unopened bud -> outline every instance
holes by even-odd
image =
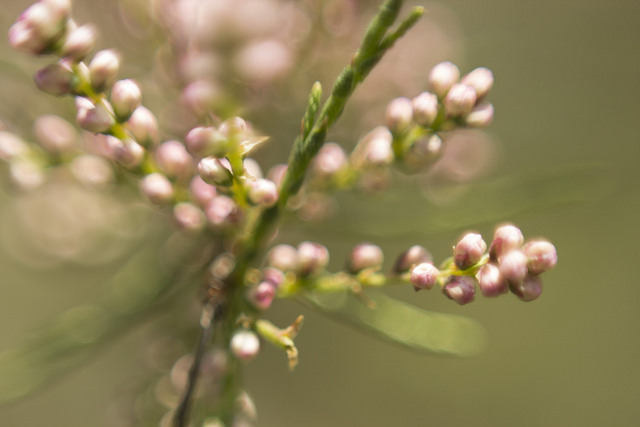
[[[120,122],[124,122],[128,120],[141,103],[142,95],[140,88],[136,82],[130,79],[116,81],[111,90],[110,98],[111,104],[117,117]]]
[[[219,159],[214,157],[204,157],[198,164],[198,172],[201,178],[206,182],[213,185],[224,186],[229,186],[232,182],[232,174],[230,168]]]
[[[105,186],[112,182],[114,178],[114,173],[111,164],[106,159],[94,155],[86,154],[74,158],[70,165],[71,172],[78,181],[87,186],[96,188]]]
[[[45,115],[39,117],[34,124],[34,131],[36,138],[42,147],[49,152],[58,154],[70,152],[75,147],[77,139],[77,134],[72,125],[60,117],[53,115]]]
[[[212,81],[201,79],[189,83],[183,90],[181,94],[181,101],[183,105],[195,115],[201,117],[211,112],[215,105],[220,95],[220,90]]]
[[[239,218],[239,212],[236,203],[229,197],[218,195],[211,200],[207,205],[205,209],[205,213],[208,221],[212,226],[219,229],[228,227],[238,222]]]
[[[9,42],[15,48],[24,52],[32,54],[40,54],[45,53],[50,50],[56,41],[64,34],[70,10],[70,2],[67,0],[42,0],[34,4],[25,10],[11,27],[9,31]]]
[[[258,354],[260,347],[259,339],[254,332],[247,330],[241,330],[234,333],[230,343],[230,347],[233,354],[238,358],[244,360],[251,360]]]
[[[192,165],[193,159],[181,142],[173,140],[160,144],[156,149],[154,156],[156,162],[161,171],[171,177],[179,177],[184,176],[192,170]]]
[[[120,66],[120,55],[114,50],[108,49],[106,50],[102,50],[96,53],[89,64],[89,71],[91,86],[98,92],[103,92],[112,86],[116,79]]]
[[[529,274],[540,274],[554,267],[557,262],[557,252],[555,246],[550,242],[542,240],[530,241],[524,246],[523,250],[527,258],[527,266]]]
[[[77,108],[76,121],[81,128],[94,133],[100,133],[107,132],[115,123],[115,119],[113,116],[112,112],[107,109],[106,99],[95,106],[88,98],[76,97],[76,110]]]
[[[365,269],[372,269],[370,268],[380,269],[384,260],[384,256],[382,250],[379,246],[372,244],[366,243],[356,246],[351,252],[347,264],[348,270],[352,273],[356,273]]]
[[[419,245],[415,245],[399,255],[394,264],[393,271],[394,273],[399,274],[409,271],[416,265],[424,263],[433,263],[433,259],[430,253],[423,247]]]
[[[429,88],[440,98],[444,97],[452,86],[457,83],[460,77],[460,71],[456,65],[448,61],[437,64],[431,71],[429,77]]]
[[[258,180],[250,182],[248,188],[248,198],[253,203],[265,207],[271,207],[278,201],[278,190],[274,182],[264,179],[258,179]]]
[[[281,244],[272,248],[267,255],[267,264],[281,271],[286,272],[298,270],[298,252],[295,247],[285,244]]]
[[[113,149],[113,156],[116,161],[126,168],[133,168],[141,164],[144,159],[145,151],[141,145],[130,139],[123,141],[116,140],[118,142]]]
[[[56,96],[68,95],[72,90],[75,83],[75,77],[72,71],[66,63],[62,61],[57,63],[48,65],[38,71],[34,76],[34,81],[37,87],[44,92]]]
[[[344,169],[347,165],[347,158],[345,153],[341,146],[335,143],[327,143],[322,146],[315,158],[313,166],[313,171],[316,176],[327,178],[333,176]]]
[[[513,250],[503,255],[499,260],[499,269],[502,276],[511,283],[518,283],[522,281],[527,274],[527,257],[522,250]]]
[[[387,107],[385,115],[385,122],[387,127],[394,133],[401,133],[408,128],[412,121],[413,115],[414,114],[411,100],[405,97],[400,97],[391,101]]]
[[[526,302],[531,301],[537,299],[541,295],[542,291],[542,280],[540,276],[536,275],[527,275],[522,281],[515,283],[510,283],[509,287],[512,293],[514,293],[521,300]]]
[[[359,166],[382,166],[390,164],[393,160],[394,156],[392,148],[392,142],[393,136],[386,127],[377,127],[367,134],[358,144],[354,150],[352,157],[355,164]]]
[[[472,87],[476,93],[477,99],[481,99],[486,96],[493,86],[494,79],[492,71],[490,69],[483,67],[478,67],[470,72],[462,78],[461,83]]]
[[[417,123],[422,126],[430,126],[435,120],[438,114],[438,100],[435,94],[428,92],[424,92],[412,99],[413,113],[413,117],[416,122]]]
[[[189,188],[192,198],[199,206],[204,207],[212,199],[217,195],[216,187],[207,183],[198,175],[193,177],[190,183]]]
[[[248,290],[247,297],[250,303],[255,307],[260,310],[264,310],[268,309],[271,305],[276,294],[276,290],[274,285],[268,281],[262,281],[255,286]]]
[[[157,120],[153,113],[144,106],[138,106],[126,123],[125,125],[136,141],[144,146],[152,145],[158,142],[159,135],[158,124]]]
[[[191,231],[197,231],[203,229],[205,222],[205,216],[203,211],[198,207],[190,203],[182,202],[175,205],[173,212],[174,217],[177,223],[182,228]]]
[[[306,241],[298,244],[298,269],[301,274],[306,275],[316,272],[326,267],[329,261],[329,253],[326,247],[317,243]]]
[[[424,262],[417,265],[411,269],[410,281],[413,285],[415,290],[427,289],[431,289],[437,282],[440,272],[432,263],[428,262]]]
[[[512,250],[521,248],[524,242],[524,237],[520,229],[514,225],[506,224],[496,228],[490,248],[490,255],[492,260],[498,260],[503,255]]]
[[[193,154],[200,156],[211,156],[220,158],[226,156],[230,149],[230,141],[223,133],[212,127],[196,127],[189,131],[185,139],[188,150]]]
[[[168,203],[173,199],[174,191],[171,183],[165,175],[158,173],[152,173],[143,178],[140,183],[140,187],[143,195],[154,204],[164,204]]]
[[[16,135],[12,133],[5,131],[0,131],[0,160],[9,161],[16,157],[21,156],[27,153],[28,147],[26,143]]]
[[[258,180],[263,178],[262,170],[259,164],[255,159],[246,157],[243,161],[243,171],[245,176],[251,178]]]
[[[45,172],[41,166],[34,161],[26,158],[14,158],[9,165],[9,172],[11,181],[21,190],[29,191],[34,190],[41,186],[45,180]]]
[[[508,284],[504,277],[500,273],[499,268],[495,265],[487,262],[479,271],[476,275],[476,278],[478,282],[479,288],[483,296],[488,297],[495,297],[508,292]]]
[[[443,288],[443,293],[449,298],[453,300],[460,305],[464,305],[473,301],[475,297],[475,289],[476,281],[475,277],[463,275],[464,276],[450,276]]]
[[[439,135],[433,134],[419,139],[414,142],[402,158],[402,162],[396,165],[404,172],[410,174],[420,172],[437,161],[441,156],[443,152],[443,142]]]
[[[263,276],[263,280],[267,281],[277,288],[284,282],[285,278],[284,273],[280,270],[276,268],[267,267],[262,271]]]
[[[475,264],[480,261],[486,250],[487,246],[480,234],[472,233],[468,233],[456,244],[453,250],[455,265],[462,270],[466,270]]]
[[[449,117],[453,117],[464,116],[470,113],[475,105],[477,99],[475,90],[471,87],[463,84],[456,84],[451,87],[444,100],[445,111]]]
[[[494,113],[494,108],[492,104],[482,104],[475,107],[470,113],[466,115],[464,119],[465,125],[469,127],[480,128],[484,128],[488,127],[491,123],[493,119]]]
[[[83,25],[72,30],[66,37],[60,51],[61,56],[70,58],[76,62],[82,61],[91,51],[95,45],[96,35],[96,30],[94,26],[90,25]]]

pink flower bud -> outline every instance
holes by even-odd
[[[91,51],[94,47],[96,38],[96,30],[94,26],[90,25],[83,25],[72,30],[66,37],[60,51],[61,56],[70,58],[76,62],[82,61]]]
[[[508,292],[508,283],[501,275],[499,269],[496,265],[487,262],[479,271],[476,275],[476,278],[478,282],[479,288],[483,296],[488,297],[495,297]]]
[[[358,144],[354,150],[352,156],[354,163],[358,166],[383,166],[388,165],[393,161],[394,157],[392,146],[392,141],[393,137],[389,130],[384,127],[377,127],[367,134]]]
[[[85,154],[74,158],[70,165],[71,172],[78,181],[87,186],[96,188],[103,187],[113,182],[114,178],[114,174],[111,164],[106,160],[104,158],[89,154]]]
[[[55,96],[68,95],[71,91],[75,83],[75,78],[72,71],[66,63],[62,61],[54,64],[50,64],[39,70],[34,76],[34,81],[37,87],[44,92]]]
[[[492,104],[482,104],[475,107],[464,119],[465,125],[469,127],[480,128],[484,128],[488,127],[491,123],[493,119],[494,113],[494,108]]]
[[[14,134],[9,132],[4,131],[0,131],[0,160],[9,161],[14,158],[22,156],[27,153],[28,149],[27,145],[24,141]]]
[[[519,283],[524,279],[527,274],[527,257],[522,250],[513,250],[503,255],[499,260],[499,269],[502,276],[511,283]]]
[[[542,280],[540,276],[536,275],[527,275],[522,281],[518,282],[514,282],[510,283],[510,288],[511,292],[515,294],[521,300],[526,302],[531,301],[537,299],[541,295],[542,291]]]
[[[435,163],[441,156],[443,152],[443,140],[436,134],[423,137],[414,142],[402,158],[402,163],[397,164],[401,171],[409,174],[419,172],[423,170],[427,167]]]
[[[475,297],[475,291],[476,279],[471,276],[450,276],[443,288],[443,293],[449,298],[453,300],[460,305],[464,305],[473,301]]]
[[[127,168],[133,168],[141,164],[144,159],[145,151],[141,145],[134,141],[129,139],[124,141],[122,141],[115,139],[111,140],[117,143],[113,148],[113,157],[118,163]]]
[[[453,250],[455,264],[459,269],[464,270],[468,269],[479,261],[485,253],[487,246],[480,234],[472,233],[468,233],[456,244]]]
[[[208,80],[201,79],[190,83],[183,89],[181,96],[181,103],[190,111],[194,114],[199,117],[203,116],[210,112],[214,107],[220,95],[220,89]]]
[[[65,32],[66,26],[70,11],[70,2],[67,0],[41,0],[26,9],[12,26],[9,31],[9,40],[11,45],[17,49],[32,54],[39,54],[46,53]]]
[[[142,94],[140,88],[136,82],[130,79],[116,81],[111,90],[110,98],[111,104],[118,119],[121,122],[127,121],[133,113],[141,104]]]
[[[276,268],[267,267],[262,271],[263,276],[263,280],[267,281],[277,288],[284,282],[285,278],[284,273],[280,270]]]
[[[229,186],[232,182],[232,174],[230,168],[219,159],[214,157],[204,157],[198,164],[198,172],[201,178],[206,182],[213,185],[224,186]]]
[[[429,77],[429,87],[440,98],[444,97],[452,86],[457,83],[460,77],[460,72],[457,66],[450,62],[446,61],[438,64],[431,70]]]
[[[357,246],[352,250],[348,259],[347,265],[350,272],[356,273],[365,269],[372,269],[370,268],[380,269],[384,260],[384,256],[382,250],[379,246],[372,244],[366,243]]]
[[[146,176],[141,180],[140,185],[141,191],[144,196],[154,204],[165,204],[170,202],[173,198],[174,192],[172,184],[167,178],[167,177],[159,173],[153,173]]]
[[[394,264],[393,271],[394,273],[398,274],[406,272],[412,269],[416,265],[424,263],[433,263],[433,259],[430,253],[423,247],[418,245],[414,245],[404,252],[399,255]]]
[[[11,181],[21,190],[28,191],[34,190],[40,187],[44,182],[46,177],[43,168],[34,161],[27,158],[13,158],[9,165],[9,173]]]
[[[412,121],[413,115],[413,108],[411,100],[405,97],[400,97],[391,101],[387,107],[385,115],[385,122],[387,127],[394,133],[401,133],[408,128]]]
[[[217,195],[216,187],[207,183],[198,175],[191,180],[189,188],[192,198],[199,206],[204,207],[212,199]]]
[[[230,343],[231,352],[238,358],[247,361],[254,358],[258,354],[260,347],[260,343],[258,337],[254,332],[247,330],[241,330],[234,333]]]
[[[120,67],[120,55],[114,50],[108,49],[106,50],[102,50],[96,53],[89,64],[89,71],[91,86],[98,92],[103,92],[111,87],[115,81]]]
[[[178,225],[185,230],[194,231],[201,230],[205,224],[205,216],[203,211],[192,203],[182,202],[175,205],[173,212],[174,217]]]
[[[437,282],[440,272],[432,263],[424,262],[417,265],[411,269],[410,281],[413,285],[415,290],[426,289],[431,289]]]
[[[493,75],[490,69],[484,67],[480,67],[473,70],[466,75],[462,78],[461,83],[469,86],[473,88],[476,93],[477,99],[481,99],[486,96],[492,87],[494,80]]]
[[[438,112],[438,100],[436,95],[429,92],[424,92],[412,99],[413,113],[413,118],[420,126],[430,126],[436,119]]]
[[[253,178],[257,180],[263,178],[262,170],[259,164],[255,159],[251,158],[245,158],[243,161],[243,169],[245,177]]]
[[[221,229],[226,228],[238,222],[240,213],[236,204],[231,198],[224,196],[218,195],[211,200],[207,205],[205,209],[205,213],[209,224],[216,228]]]
[[[80,127],[88,131],[95,133],[100,133],[107,132],[115,123],[115,119],[113,116],[112,112],[107,109],[108,105],[104,99],[100,104],[94,105],[88,98],[76,97],[76,110],[77,108],[76,121]]]
[[[159,145],[156,149],[154,155],[155,161],[162,172],[171,177],[177,177],[186,176],[192,169],[193,159],[181,142],[177,141],[168,141]]]
[[[285,244],[281,244],[272,248],[267,255],[267,264],[281,271],[286,272],[298,270],[298,252],[295,247]]]
[[[251,182],[248,187],[248,198],[253,203],[265,207],[272,207],[278,200],[278,190],[274,182],[264,179],[258,179],[258,180]]]
[[[224,134],[212,127],[197,127],[190,130],[186,136],[186,144],[189,152],[199,156],[211,156],[220,158],[227,155],[231,147],[229,139]]]
[[[307,275],[318,271],[326,267],[329,261],[329,253],[326,247],[317,243],[306,241],[298,244],[298,271],[303,275]]]
[[[137,107],[128,120],[125,125],[137,142],[144,146],[152,145],[158,143],[159,134],[158,123],[156,118],[152,112],[143,106]]]
[[[276,294],[276,288],[271,282],[267,281],[263,281],[258,284],[250,289],[247,294],[247,297],[250,303],[255,307],[260,310],[264,310],[268,309],[271,305]]]
[[[449,117],[453,117],[464,116],[470,113],[475,105],[477,98],[475,90],[471,87],[463,84],[456,84],[451,87],[444,100],[445,111]]]
[[[524,242],[524,237],[520,229],[513,225],[508,224],[497,227],[495,230],[493,240],[490,247],[491,260],[498,260],[503,255],[512,250],[521,248]]]
[[[327,143],[322,146],[314,160],[313,171],[317,177],[321,177],[328,178],[333,176],[344,169],[347,165],[347,158],[345,153],[341,146],[335,143]]]
[[[542,240],[530,241],[524,246],[523,251],[527,258],[527,266],[529,274],[540,274],[554,267],[557,262],[557,252],[555,246],[550,242]]]
[[[54,115],[45,115],[39,117],[34,124],[34,131],[36,138],[42,147],[52,153],[58,154],[70,152],[76,146],[77,138],[76,130],[66,120]]]

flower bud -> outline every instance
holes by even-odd
[[[178,225],[185,230],[196,231],[200,230],[204,227],[205,221],[205,216],[202,210],[198,207],[190,203],[182,202],[175,205],[173,212],[174,217]]]
[[[511,283],[518,283],[522,281],[527,274],[527,257],[522,250],[513,250],[503,255],[499,260],[499,269],[502,276]]]
[[[174,192],[172,184],[163,174],[157,173],[154,173],[147,175],[141,180],[140,185],[141,191],[144,196],[154,204],[165,204],[170,202],[173,198]]]
[[[415,290],[417,291],[421,289],[431,289],[436,283],[438,279],[440,272],[432,263],[428,262],[424,262],[417,265],[411,269],[410,281],[413,285]]]
[[[445,97],[444,104],[445,111],[449,117],[453,117],[464,116],[470,113],[475,105],[477,99],[475,91],[472,87],[462,84],[454,84]]]
[[[470,113],[466,115],[464,119],[465,125],[469,127],[480,128],[484,128],[488,127],[491,123],[493,119],[494,113],[494,109],[492,104],[482,104],[475,107]]]
[[[298,252],[295,247],[285,244],[281,244],[272,248],[267,255],[267,264],[281,271],[286,272],[298,270]]]
[[[46,53],[60,37],[64,34],[70,10],[70,2],[67,0],[44,0],[35,3],[25,10],[11,27],[9,31],[9,42],[15,48],[24,52],[32,54],[39,54]]]
[[[384,127],[377,127],[367,134],[357,145],[352,155],[353,160],[356,166],[384,166],[390,164],[393,160],[394,156],[392,148],[392,141],[393,137],[389,130]]]
[[[27,158],[17,158],[12,159],[9,165],[9,173],[11,181],[21,190],[28,191],[34,190],[41,186],[45,181],[45,170],[38,164],[34,161]]]
[[[520,229],[513,225],[507,224],[496,228],[493,239],[490,246],[490,255],[492,260],[498,260],[503,255],[512,250],[521,248],[524,242],[524,237]]]
[[[260,347],[259,339],[254,332],[247,330],[241,330],[234,333],[230,343],[230,347],[233,354],[238,358],[244,360],[251,360],[258,354]]]
[[[212,199],[217,195],[216,187],[207,183],[198,175],[195,175],[190,182],[189,188],[193,201],[196,202],[199,206],[204,207]]]
[[[328,178],[333,176],[344,169],[347,165],[347,158],[345,153],[341,146],[335,143],[327,143],[322,146],[315,158],[313,166],[313,171],[317,177]]]
[[[433,263],[433,259],[430,253],[423,247],[418,245],[414,245],[404,252],[399,255],[396,260],[393,267],[393,273],[400,274],[409,271],[415,266],[422,263]]]
[[[453,300],[460,305],[464,305],[473,301],[475,297],[475,290],[476,280],[473,276],[450,276],[443,288],[443,293],[449,298]]]
[[[247,297],[250,303],[256,308],[260,310],[264,310],[268,309],[271,305],[276,294],[276,288],[271,282],[267,281],[263,281],[258,284],[250,289],[247,294]]]
[[[431,71],[429,77],[429,88],[440,98],[444,97],[452,86],[457,83],[460,77],[460,71],[456,65],[448,61],[437,64]]]
[[[115,124],[115,120],[111,111],[109,111],[107,102],[104,99],[100,104],[94,105],[88,98],[76,97],[76,110],[77,108],[76,120],[78,124],[82,129],[95,133],[101,133],[106,132]]]
[[[485,253],[487,246],[480,234],[472,233],[468,233],[456,244],[453,250],[455,264],[459,269],[464,270],[468,269],[479,261]]]
[[[139,106],[127,121],[125,125],[135,140],[139,143],[144,146],[152,145],[158,142],[159,134],[158,122],[153,113],[144,106]]]
[[[184,176],[191,172],[193,159],[181,142],[173,140],[160,144],[156,149],[154,155],[155,161],[162,172],[171,177],[179,177]]]
[[[245,158],[243,161],[243,170],[245,177],[253,178],[257,180],[262,179],[263,175],[262,170],[259,164],[255,159],[251,158]]]
[[[266,207],[272,207],[278,200],[278,190],[274,182],[264,179],[258,179],[258,180],[250,182],[248,188],[248,199],[254,204]]]
[[[285,281],[285,277],[282,271],[276,268],[267,267],[262,272],[263,276],[263,280],[268,282],[272,284],[276,289]]]
[[[111,90],[110,98],[111,104],[117,117],[120,122],[124,122],[128,120],[141,103],[142,95],[140,88],[136,82],[130,79],[125,79],[115,82]]]
[[[91,51],[94,47],[96,39],[96,30],[94,26],[90,25],[81,25],[68,33],[60,50],[60,56],[71,58],[71,59],[76,62],[82,61]]]
[[[112,86],[116,79],[120,66],[120,55],[114,50],[109,49],[105,50],[102,50],[96,53],[89,64],[89,72],[91,84],[95,91],[99,92],[103,92]]]
[[[220,94],[220,90],[212,81],[201,79],[190,83],[182,90],[181,97],[181,103],[191,112],[197,116],[201,117],[211,112],[215,106]]]
[[[74,128],[66,120],[54,115],[45,115],[39,117],[34,124],[34,131],[36,138],[42,147],[49,152],[57,154],[66,153],[70,151],[75,147],[77,140],[77,134]]]
[[[79,182],[87,186],[96,188],[103,187],[114,181],[114,173],[111,164],[103,158],[95,155],[86,154],[74,158],[70,165],[71,172]]]
[[[232,182],[232,174],[230,168],[219,159],[214,157],[206,157],[201,159],[198,165],[198,172],[201,178],[206,182],[213,185],[224,186],[229,186]]]
[[[197,127],[190,130],[185,138],[187,147],[192,154],[200,156],[212,156],[220,158],[226,156],[230,149],[230,142],[224,134],[212,127]]]
[[[380,269],[384,260],[383,252],[379,246],[372,244],[366,243],[357,246],[352,250],[348,259],[348,264],[347,262],[348,270],[352,273],[356,273],[365,269],[375,268],[376,270]]]
[[[398,163],[398,167],[405,173],[417,173],[436,162],[441,157],[443,150],[443,140],[436,134],[424,137],[415,141],[404,155],[402,159],[402,163]]]
[[[317,243],[306,241],[298,244],[298,271],[303,275],[307,275],[318,271],[326,267],[329,261],[329,253],[326,247]]]
[[[0,160],[9,161],[14,158],[22,156],[27,153],[28,147],[26,143],[20,138],[16,135],[12,133],[5,131],[0,131]]]
[[[540,274],[554,267],[557,262],[557,252],[555,246],[550,242],[542,240],[529,241],[524,247],[523,250],[527,258],[527,266],[529,274]]]
[[[113,157],[118,163],[127,168],[133,168],[141,164],[144,159],[145,151],[141,145],[130,139],[123,141],[115,139],[116,144],[113,150]]]
[[[494,80],[492,72],[490,69],[483,67],[478,67],[470,72],[462,78],[461,83],[469,86],[473,88],[476,93],[477,99],[481,99],[486,96],[492,87]]]
[[[506,280],[501,275],[499,269],[495,264],[487,263],[480,269],[476,275],[476,278],[478,282],[479,288],[483,296],[488,297],[494,297],[507,292],[509,288]]]
[[[239,213],[238,208],[234,201],[229,197],[218,195],[211,200],[207,205],[205,209],[205,213],[209,224],[216,228],[226,228],[238,222],[239,218]]]
[[[385,115],[385,121],[387,128],[391,130],[394,133],[401,133],[408,128],[412,121],[413,115],[413,109],[411,100],[405,97],[400,97],[391,101],[387,107]]]
[[[416,122],[417,123],[422,126],[430,126],[436,119],[438,112],[438,100],[435,94],[428,92],[424,92],[412,99],[413,113],[413,117]]]
[[[521,300],[526,302],[531,301],[537,299],[541,295],[542,291],[542,280],[540,276],[536,275],[527,275],[521,282],[510,283],[509,287],[512,293],[514,293]]]
[[[267,174],[267,178],[275,183],[279,190],[280,190],[285,175],[287,170],[288,166],[287,164],[277,164],[270,169]]]
[[[34,81],[37,87],[44,92],[56,96],[60,96],[69,94],[73,88],[75,83],[75,77],[72,71],[67,64],[61,61],[57,63],[48,65],[36,72],[34,76]]]

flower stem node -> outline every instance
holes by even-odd
[[[258,353],[260,349],[260,344],[258,336],[254,332],[247,330],[242,330],[235,332],[230,341],[230,347],[233,355],[242,360],[248,361],[254,358]]]
[[[432,263],[428,262],[422,262],[411,269],[410,280],[414,287],[416,291],[423,289],[430,289],[437,283],[440,272]]]
[[[476,233],[467,233],[455,246],[453,250],[454,257],[454,261],[457,267],[462,270],[465,270],[479,262],[487,249],[487,246],[481,235]]]
[[[464,305],[473,301],[475,297],[475,289],[476,281],[475,277],[463,275],[464,276],[450,276],[447,280],[443,288],[443,293],[449,298],[453,300],[460,305]]]
[[[372,269],[379,270],[382,266],[384,258],[382,249],[378,246],[370,243],[365,243],[357,246],[352,250],[348,259],[347,266],[348,270],[354,274],[366,269]]]

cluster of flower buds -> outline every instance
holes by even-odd
[[[398,259],[396,272],[403,273],[408,272],[409,281],[413,284],[416,290],[432,288],[435,284],[439,284],[445,294],[459,304],[470,303],[475,297],[476,285],[484,297],[495,297],[510,291],[523,301],[530,301],[539,297],[542,291],[542,283],[540,274],[554,267],[557,261],[557,251],[552,243],[542,240],[532,240],[525,244],[522,232],[514,225],[504,225],[497,228],[489,248],[480,234],[467,233],[453,248],[453,256],[444,262],[438,270],[430,260],[420,261],[421,255],[417,249],[412,248]]]

